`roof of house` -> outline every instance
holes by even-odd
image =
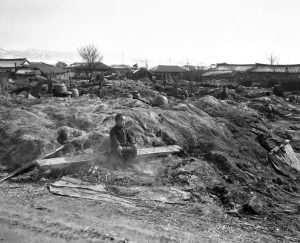
[[[150,68],[150,71],[158,73],[179,73],[186,72],[187,70],[179,66],[173,65],[159,65],[155,67],[154,66],[151,70]]]
[[[78,70],[84,70],[88,69],[88,67],[87,63],[80,62],[76,62],[72,64],[69,64],[71,65],[67,68],[71,69]],[[100,71],[106,71],[111,69],[112,68],[107,65],[101,62],[98,62],[94,64],[93,70]]]
[[[26,68],[27,69],[21,69],[17,70],[16,74],[21,75],[36,75],[34,71],[30,69]]]
[[[224,70],[210,70],[212,71],[208,71],[202,74],[203,77],[213,77],[211,76],[216,77],[220,76],[223,77],[232,77],[237,73],[236,71]]]
[[[114,64],[109,66],[112,68],[115,69],[132,69],[132,66],[127,65],[123,64]]]
[[[254,64],[233,64],[221,63],[216,65],[216,67],[209,70],[202,75],[204,77],[220,76],[225,77],[231,77],[240,72],[262,73],[300,73],[300,64],[286,65],[278,65],[262,64],[258,63]]]
[[[153,73],[144,67],[140,67],[140,68],[134,71],[133,70],[133,74],[142,72],[143,73],[147,73],[145,72],[150,73],[152,74]]]
[[[32,69],[36,69],[41,71],[42,73],[47,74],[60,74],[65,73],[68,71],[64,69],[63,68],[54,66],[43,62],[31,62],[29,68]]]
[[[22,67],[26,66],[30,64],[28,60],[25,58],[17,58],[15,59],[0,59],[0,68],[9,68]]]
[[[202,71],[210,69],[208,68],[210,67],[202,66],[187,65],[183,65],[185,66],[181,66],[188,71],[196,71],[200,70],[199,71],[201,70]]]
[[[300,73],[300,64],[286,65],[275,65],[261,64],[257,63],[256,66],[251,72],[262,72],[267,73],[265,72],[271,73],[269,72],[284,73]]]
[[[249,71],[254,68],[255,68],[256,65],[254,64],[230,64],[224,63],[220,63],[216,66],[215,70],[226,71],[232,71],[245,72]]]

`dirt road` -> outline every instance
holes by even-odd
[[[0,242],[7,242],[128,242],[249,242],[266,239],[276,243],[275,239],[257,232],[247,232],[237,227],[234,218],[230,219],[225,217],[223,223],[217,211],[208,218],[204,216],[205,205],[191,206],[171,206],[151,208],[143,207],[132,209],[125,208],[118,205],[89,200],[58,196],[51,194],[48,190],[45,183],[31,184],[10,182],[6,182],[0,185]]]

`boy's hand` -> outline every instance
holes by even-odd
[[[120,155],[121,154],[122,148],[120,145],[117,147],[117,151]]]
[[[136,151],[137,151],[137,144],[132,144],[132,149]]]

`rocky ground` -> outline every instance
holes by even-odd
[[[94,174],[88,173],[89,167],[69,168],[49,174],[34,169],[9,181],[0,184],[1,201],[0,228],[0,238],[5,241],[16,242],[23,238],[28,242],[110,242],[299,242],[300,220],[300,175],[298,171],[291,169],[282,173],[274,168],[268,156],[268,150],[259,138],[260,134],[273,139],[275,146],[287,138],[296,153],[300,152],[299,125],[300,107],[297,103],[292,104],[279,97],[270,94],[269,90],[240,87],[235,90],[229,90],[228,100],[218,100],[220,89],[200,88],[197,96],[182,101],[171,97],[169,104],[162,107],[152,107],[140,101],[132,99],[131,91],[138,90],[145,99],[150,100],[158,93],[142,83],[119,81],[100,95],[101,99],[95,95],[85,95],[75,99],[46,97],[36,100],[29,100],[19,97],[7,95],[1,96],[0,123],[0,165],[2,175],[60,146],[56,140],[58,130],[65,129],[76,148],[61,155],[107,151],[109,143],[109,130],[114,124],[114,114],[121,113],[127,116],[127,126],[135,131],[139,147],[147,147],[176,144],[184,148],[185,154],[149,161],[141,161],[132,167],[113,170],[108,166],[98,169]],[[121,192],[115,189],[123,188],[144,187],[159,188],[172,186],[190,194],[190,198],[183,203],[172,204],[141,200],[138,206],[130,209],[111,203],[52,195],[47,188],[48,184],[66,175],[93,184],[103,183],[116,193]],[[271,103],[276,112],[276,117],[268,117],[261,108],[267,102]]]

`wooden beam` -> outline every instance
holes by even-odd
[[[45,168],[47,167],[52,168],[62,168],[71,164],[81,163],[85,163],[95,161],[99,161],[106,162],[108,158],[109,154],[110,153],[104,152],[100,153],[88,154],[86,154],[75,156],[67,157],[63,157],[47,159],[43,159],[37,160],[37,163],[40,167]],[[138,149],[137,154],[137,159],[141,159],[151,157],[160,156],[177,153],[181,151],[181,147],[176,145],[172,145],[170,146],[165,146],[148,148]]]
[[[0,179],[0,183],[17,175],[29,168],[36,164],[37,160],[32,160],[34,161],[31,161],[17,169],[10,173],[6,176]],[[60,151],[68,145],[63,145],[57,149],[45,155],[41,156],[42,159],[45,159],[51,156]]]
[[[154,147],[148,148],[138,149],[137,153],[137,157],[138,159],[152,157],[156,156],[160,156],[177,153],[181,151],[182,150],[180,146],[176,145],[169,145],[171,146],[166,146]]]

